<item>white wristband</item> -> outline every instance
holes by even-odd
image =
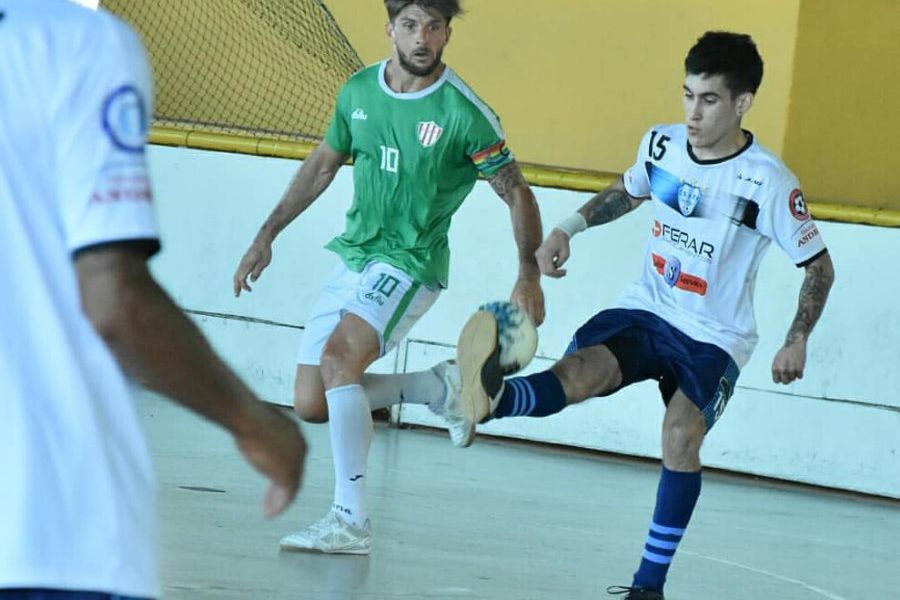
[[[587,228],[587,222],[584,216],[579,211],[574,213],[556,225],[556,228],[566,233],[571,239],[574,235],[583,231]]]

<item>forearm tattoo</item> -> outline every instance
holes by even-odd
[[[827,253],[806,267],[806,274],[800,292],[798,309],[785,340],[785,344],[789,345],[807,338],[818,320],[823,311],[834,277],[833,266]]]
[[[622,190],[615,188],[610,188],[600,193],[588,202],[586,220],[589,227],[608,223],[618,218],[631,211],[634,207],[631,198]]]
[[[509,191],[521,185],[528,185],[517,163],[513,161],[496,172],[488,181],[493,189],[500,197],[505,199]]]

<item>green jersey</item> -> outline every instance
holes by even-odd
[[[386,61],[357,72],[339,92],[336,110],[325,140],[335,151],[352,156],[354,163],[354,198],[346,217],[346,230],[326,246],[340,255],[349,268],[359,271],[370,261],[382,261],[399,268],[424,285],[447,287],[449,259],[448,233],[451,218],[475,184],[479,171],[488,177],[513,160],[498,118],[448,66],[434,84],[423,90],[411,93],[395,93],[385,82]]]

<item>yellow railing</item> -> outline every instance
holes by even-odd
[[[170,127],[153,127],[150,136],[150,142],[157,145],[181,146],[199,149],[305,160],[317,145],[318,141],[287,141],[228,134],[202,132]],[[605,188],[616,181],[618,174],[578,170],[527,164],[522,164],[523,173],[531,185],[542,187],[551,187],[576,191],[595,192]],[[865,224],[900,228],[900,210],[886,209],[810,201],[811,210],[817,220]]]
[[[318,143],[313,141],[306,142],[286,141],[229,134],[202,132],[179,128],[167,127],[152,127],[150,134],[150,142],[154,144],[173,146],[181,146],[199,149],[294,159],[306,159]]]

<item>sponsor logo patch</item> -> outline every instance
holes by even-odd
[[[806,202],[800,189],[795,189],[790,193],[789,200],[789,208],[794,218],[800,221],[805,221],[810,218],[810,214]]]
[[[819,230],[815,224],[811,224],[811,227],[807,226],[801,229],[800,236],[798,240],[797,247],[802,247],[814,239],[819,236]]]
[[[680,260],[676,257],[669,257],[665,263],[663,271],[663,276],[666,283],[671,287],[675,286],[681,276],[682,268]]]
[[[652,231],[654,237],[660,237],[670,245],[707,262],[711,262],[715,249],[714,245],[692,236],[687,232],[656,220],[654,223]]]
[[[716,421],[722,416],[729,400],[733,393],[734,387],[731,381],[729,381],[727,377],[721,377],[714,402],[714,417]]]
[[[746,176],[743,172],[739,172],[737,176],[737,180],[748,182],[753,184],[757,186],[762,186],[764,182],[757,178],[747,175]]]
[[[362,294],[362,299],[368,301],[372,302],[380,306],[384,306],[385,302],[385,298],[377,292],[373,291],[367,291]]]
[[[365,111],[361,108],[356,108],[353,112],[351,116],[351,120],[367,120],[367,115]]]
[[[133,164],[121,163],[111,165],[103,168],[95,188],[92,192],[89,200],[90,204],[105,205],[132,202],[152,202],[152,194],[150,182],[142,159],[136,159]]]
[[[662,275],[667,285],[700,295],[706,295],[708,287],[707,281],[700,277],[683,272],[680,260],[675,257],[664,257],[654,253],[652,259],[654,267],[660,275]]]

